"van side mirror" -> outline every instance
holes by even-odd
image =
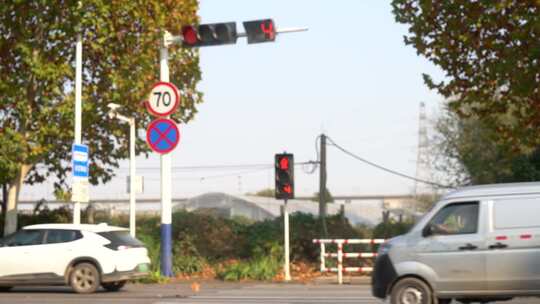
[[[424,237],[428,237],[434,234],[434,228],[432,224],[430,223],[429,223],[423,228],[422,232],[422,236]]]

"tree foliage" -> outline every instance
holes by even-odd
[[[159,80],[159,49],[164,30],[177,34],[183,25],[197,22],[197,0],[104,1],[100,0],[22,1],[3,1],[0,7],[0,116],[0,182],[9,183],[13,189],[23,179],[28,183],[38,183],[54,176],[56,189],[67,188],[66,179],[70,170],[71,145],[74,137],[74,110],[75,46],[78,33],[82,35],[83,43],[82,139],[90,147],[90,183],[95,184],[108,181],[113,176],[113,168],[118,166],[118,160],[127,157],[128,137],[127,124],[107,118],[108,104],[112,102],[122,105],[122,114],[135,117],[139,128],[144,127],[150,119],[141,102],[146,99],[152,84]],[[196,113],[196,104],[203,101],[195,86],[201,78],[197,51],[171,47],[170,52],[170,79],[181,90],[182,100],[181,110],[173,116],[180,122],[187,123]],[[146,144],[140,138],[136,143],[138,153],[149,151]],[[10,197],[21,190],[10,191]]]
[[[451,101],[450,108],[462,116],[474,114],[490,124],[489,117],[507,114],[511,119],[501,120],[495,119],[499,124],[495,127],[500,138],[507,138],[517,144],[529,147],[534,146],[539,142],[537,133],[540,129],[540,61],[540,1],[477,1],[459,0],[437,1],[405,0],[393,0],[392,5],[396,21],[408,25],[409,34],[404,37],[406,44],[414,47],[420,55],[425,57],[443,70],[446,77],[442,80],[435,80],[429,75],[423,75],[425,83]]]
[[[538,147],[525,150],[516,148],[512,141],[505,139],[501,139],[497,128],[498,122],[487,121],[475,115],[471,115],[467,117],[461,117],[447,108],[438,119],[435,125],[436,134],[433,140],[435,151],[437,158],[434,163],[437,170],[447,182],[456,186],[495,183],[535,181],[540,180],[540,151]],[[501,121],[505,117],[499,117]]]

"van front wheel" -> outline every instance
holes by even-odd
[[[433,298],[431,290],[427,284],[420,280],[415,278],[404,278],[396,283],[392,289],[391,294],[391,304],[437,304],[437,301]]]

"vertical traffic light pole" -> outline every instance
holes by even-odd
[[[273,42],[277,33],[286,33],[306,31],[307,28],[284,29],[277,31],[272,19],[263,19],[243,22],[245,33],[237,33],[236,28],[236,23],[232,22],[208,24],[201,24],[197,26],[183,26],[181,36],[173,36],[169,33],[165,32],[160,50],[160,81],[169,83],[168,54],[168,46],[174,43],[180,44],[184,47],[198,47],[219,45],[236,43],[238,37],[246,37],[248,44],[254,43]],[[165,276],[172,276],[172,256],[171,225],[172,221],[171,180],[171,158],[170,154],[166,153],[161,155],[161,274]],[[285,221],[285,247],[286,252],[285,263],[286,281],[290,280],[289,265],[289,227],[287,205],[287,198],[294,198],[294,187],[292,181],[285,190],[288,196],[284,197],[285,201],[284,211]]]
[[[171,157],[170,153],[166,153],[160,155],[161,175],[161,256],[161,275],[168,277],[172,277],[172,233],[171,229],[172,219],[172,213],[171,186],[172,182],[171,171]],[[170,44],[170,34],[165,33],[160,50],[160,80],[164,82],[169,82],[168,53],[168,47]]]
[[[275,155],[275,178],[276,182],[275,187],[275,195],[276,199],[283,199],[284,201],[283,211],[284,225],[284,265],[285,281],[291,281],[290,268],[290,240],[289,223],[288,200],[294,198],[294,158],[293,154],[289,154],[285,152],[284,153]]]
[[[287,204],[288,200],[286,197],[284,200],[284,237],[285,260],[284,263],[285,281],[289,281],[291,280],[290,271],[290,263],[289,258],[290,260],[289,239],[289,217],[288,206]]]

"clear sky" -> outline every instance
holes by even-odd
[[[440,105],[442,98],[423,84],[421,73],[428,73],[440,79],[443,73],[402,42],[407,28],[394,22],[390,1],[372,0],[349,1],[297,0],[248,1],[244,0],[201,0],[199,13],[202,23],[236,21],[239,31],[243,31],[241,21],[273,18],[278,29],[292,27],[308,27],[310,31],[278,35],[275,43],[248,45],[242,37],[236,45],[200,48],[203,79],[198,87],[206,96],[193,123],[180,126],[182,139],[172,156],[174,167],[221,165],[272,164],[274,154],[285,151],[294,153],[296,162],[316,160],[315,139],[322,131],[343,147],[371,161],[406,174],[415,176],[419,102],[426,101],[428,117]],[[412,193],[413,182],[372,168],[328,146],[328,187],[333,195],[402,194]],[[211,191],[218,191],[238,194],[273,187],[273,169],[238,168],[229,170],[174,170],[173,197],[188,197]],[[159,156],[153,155],[136,159],[139,168],[155,168],[138,171],[145,177],[145,193],[139,197],[159,197]],[[127,198],[125,181],[129,166],[126,160],[117,172],[118,176],[108,185],[91,188],[91,198]],[[309,175],[297,166],[295,173],[297,195],[311,195],[318,190],[318,171]],[[53,192],[51,184],[24,188],[21,199],[38,199]]]

